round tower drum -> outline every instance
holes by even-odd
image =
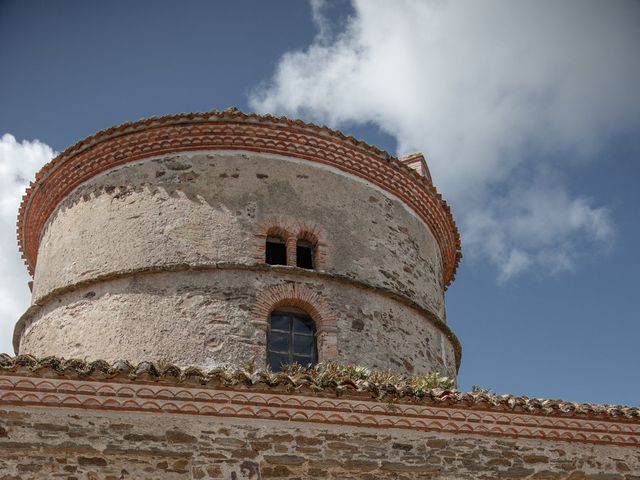
[[[108,129],[84,140],[59,155],[39,172],[23,199],[18,222],[19,243],[33,278],[32,304],[15,326],[14,347],[21,353],[94,359],[159,360],[208,368],[224,364],[268,363],[275,356],[354,364],[404,373],[439,372],[455,378],[460,359],[460,345],[446,323],[444,291],[453,278],[460,255],[459,237],[449,209],[431,183],[428,173],[411,168],[416,156],[405,162],[338,132],[297,121],[230,111],[149,119]]]

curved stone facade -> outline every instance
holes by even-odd
[[[266,333],[268,314],[277,306],[297,306],[308,312],[316,321],[319,360],[344,362],[407,373],[435,371],[454,377],[460,360],[460,345],[445,323],[444,290],[451,276],[445,272],[440,238],[420,214],[391,189],[349,171],[294,155],[227,149],[177,149],[170,153],[134,159],[95,173],[62,197],[40,230],[37,253],[30,261],[35,265],[32,306],[18,322],[13,343],[21,353],[114,360],[120,358],[136,361],[165,359],[177,364],[210,367],[223,363],[239,364],[266,358]],[[317,264],[314,271],[291,266],[268,266],[264,260],[264,239],[274,231],[294,242],[298,238],[311,239],[315,244]],[[22,226],[31,224],[44,210],[36,210],[33,189],[23,204]],[[63,161],[37,183],[40,198],[48,178],[69,165]]]
[[[336,335],[335,353],[318,338],[320,361],[335,361],[409,373],[435,371],[454,377],[456,373],[455,350],[446,332],[437,328],[428,313],[380,293],[326,277],[302,276],[293,272],[245,269],[228,267],[206,270],[139,274],[88,285],[57,296],[34,314],[22,337],[20,352],[38,355],[46,354],[76,358],[99,358],[111,361],[122,358],[135,362],[151,359],[164,360],[183,366],[195,365],[210,368],[226,363],[241,365],[266,358],[267,316],[255,314],[255,303],[261,292],[274,286],[293,283],[327,302],[323,314],[329,312],[334,320],[328,329],[323,329],[323,316],[317,319],[319,335]]]

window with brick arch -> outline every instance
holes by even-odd
[[[286,243],[284,239],[278,236],[268,236],[266,240],[265,257],[265,262],[270,265],[287,265],[287,254]]]
[[[269,319],[268,342],[268,363],[273,372],[282,371],[282,365],[296,363],[303,366],[311,366],[317,363],[316,331],[314,321],[305,313],[295,309],[285,309],[272,312]]]
[[[315,254],[314,247],[310,241],[299,239],[296,245],[296,266],[301,268],[308,269],[315,269]]]

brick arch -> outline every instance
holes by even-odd
[[[272,236],[282,237],[287,247],[287,261],[290,266],[291,263],[290,256],[290,244],[295,244],[296,238],[290,231],[282,226],[284,222],[280,222],[278,219],[272,218],[260,223],[258,228],[258,232],[255,236],[256,240],[255,256],[255,260],[260,263],[265,263],[266,241],[267,237]]]
[[[298,224],[298,232],[296,236],[296,241],[301,240],[307,241],[313,245],[314,249],[315,262],[314,269],[319,270],[324,270],[326,263],[326,243],[322,240],[326,238],[319,226],[303,223]],[[295,256],[295,249],[292,250],[294,251],[293,264],[295,265],[297,260]]]
[[[318,245],[321,236],[321,232],[320,228],[316,225],[312,225],[304,223],[300,223],[298,226],[298,232],[296,236],[297,240],[305,240],[311,243],[314,247]]]
[[[289,231],[279,226],[274,225],[267,230],[264,234],[264,238],[271,237],[281,237],[286,243],[293,236]]]
[[[306,287],[292,283],[285,283],[267,288],[258,295],[252,313],[254,321],[267,323],[270,314],[279,307],[294,307],[306,312],[314,321],[316,329],[318,360],[324,362],[335,360],[337,356],[337,319],[331,308],[322,296]]]

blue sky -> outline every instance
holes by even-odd
[[[15,216],[21,190],[44,160],[82,138],[114,124],[158,114],[237,107],[246,111],[267,111],[331,125],[396,154],[424,151],[437,186],[451,205],[463,236],[463,259],[456,280],[447,293],[448,321],[464,345],[459,387],[481,386],[498,392],[580,401],[639,404],[640,283],[638,279],[640,232],[640,56],[640,3],[631,1],[599,2],[415,2],[342,1],[326,4],[320,1],[152,2],[40,2],[0,1],[0,252],[0,351],[10,351],[11,326],[28,304],[27,276],[18,258],[15,236]]]

